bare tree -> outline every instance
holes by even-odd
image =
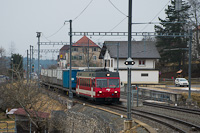
[[[13,52],[14,54],[16,49],[15,48],[15,43],[12,41],[10,45],[9,50],[10,56],[12,56]]]
[[[48,124],[48,119],[45,118],[41,116],[41,112],[46,112],[50,113],[52,109],[58,105],[58,103],[54,103],[56,102],[45,94],[49,93],[47,91],[41,88],[38,88],[38,86],[37,82],[31,81],[33,82],[28,82],[22,78],[20,72],[14,71],[15,75],[19,76],[17,78],[18,80],[13,83],[8,84],[3,86],[1,86],[0,93],[1,93],[0,97],[1,101],[2,99],[4,104],[4,109],[9,107],[13,108],[24,108],[22,109],[26,112],[26,116],[30,122],[31,122],[34,127],[34,130],[38,133],[43,132],[46,127],[47,122]],[[28,126],[21,126],[26,130],[28,130],[27,127]],[[2,105],[1,108],[3,108]]]
[[[5,52],[6,52],[4,48],[2,47],[0,47],[0,58],[4,57],[5,56]]]

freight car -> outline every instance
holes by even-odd
[[[41,78],[42,82],[49,83],[49,84],[62,86],[64,88],[66,89],[63,89],[67,91],[69,88],[69,73],[70,73],[69,69],[41,69]],[[72,71],[71,80],[72,78],[71,82],[72,82],[71,86],[74,90],[76,87],[76,76],[77,72],[81,71],[83,70],[77,70],[73,69]]]
[[[74,91],[71,91],[78,96],[87,98],[94,101],[101,102],[118,102],[120,98],[120,82],[119,73],[115,72],[111,72],[105,69],[95,70],[90,70],[86,71],[80,70],[76,70],[72,69],[71,82],[72,80],[71,86]],[[48,83],[54,85],[58,85],[62,87],[62,90],[67,91],[69,90],[69,72],[71,72],[67,69],[62,70],[60,69],[42,69],[41,72],[41,78],[42,82]]]

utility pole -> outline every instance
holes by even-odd
[[[27,51],[27,84],[29,81],[29,73],[28,70],[29,72],[28,64],[29,60],[28,59],[28,49]]]
[[[128,22],[128,58],[131,58],[131,40],[132,24],[132,0],[129,0],[129,7]],[[131,68],[128,68],[128,84],[127,99],[127,120],[130,121],[132,120],[131,115]]]
[[[34,59],[33,56],[33,45],[32,47],[32,58],[31,62],[33,68],[34,60],[32,59]],[[34,72],[34,67],[33,69],[32,67],[32,72]]]
[[[38,86],[40,89],[40,40],[41,32],[37,32],[36,31],[37,35],[36,37],[38,38]]]
[[[189,93],[188,91],[189,95],[188,93],[188,99],[191,100],[191,61],[192,57],[191,56],[192,42],[192,29],[190,29],[189,34],[190,35],[189,38],[189,69],[188,67],[189,71],[188,69],[189,74],[188,72],[189,78]]]
[[[73,99],[73,95],[71,85],[71,74],[72,76],[71,66],[72,60],[71,62],[72,57],[71,59],[72,53],[71,49],[72,45],[72,20],[69,20],[70,24],[70,75],[69,88],[69,97],[71,101]]]
[[[31,60],[32,62],[31,55],[31,44],[30,46],[30,74],[29,72],[30,78],[30,83],[31,81]]]
[[[119,47],[120,43],[118,41],[117,48],[117,71],[118,73],[119,65]]]
[[[88,40],[88,51],[87,49],[88,57],[88,71],[89,69],[89,37]]]
[[[132,33],[131,35],[132,31],[132,0],[129,0],[129,6],[128,21],[128,57],[126,61],[125,60],[125,65],[127,65],[127,76],[128,74],[127,80],[128,78],[127,85],[127,89],[128,87],[127,94],[127,118],[124,122],[124,130],[127,131],[125,130],[130,130],[132,127],[131,109],[131,66],[134,65],[134,62],[131,57],[132,53],[131,52],[131,41]]]
[[[14,69],[13,64],[13,57],[11,55],[11,59],[12,69],[12,88],[13,86],[13,77],[14,79],[13,72],[14,71],[13,67]]]

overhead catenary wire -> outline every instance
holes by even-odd
[[[117,26],[116,24],[111,30],[107,31],[110,32],[112,31],[117,27],[126,19],[128,18],[127,17],[123,18],[118,24],[117,22]],[[99,40],[103,38],[104,36],[99,37],[101,38],[99,38],[95,40]]]
[[[123,15],[127,17],[129,17],[124,13],[111,2],[111,0],[108,0],[113,7],[117,10]]]
[[[45,33],[42,33],[42,37],[48,41],[50,42],[52,41],[48,39],[44,34]]]
[[[47,39],[57,34],[65,25],[65,22],[58,30],[49,36],[47,37],[44,36],[44,32],[43,35],[46,39]]]
[[[43,32],[43,34],[44,38],[49,41],[51,40],[47,39],[57,34],[64,26],[70,24],[68,23],[66,24],[65,22],[58,30],[49,36],[46,37],[44,34]],[[91,0],[83,10],[72,20],[74,21],[80,17],[83,13],[89,6],[94,0]]]
[[[165,8],[170,2],[172,0],[169,0],[164,6],[154,17],[150,22],[152,22],[157,16],[158,18],[158,16]],[[140,32],[144,30],[148,25],[147,23],[143,28],[144,29],[140,30]]]
[[[94,0],[91,0],[88,4],[79,14],[80,15],[78,15],[72,20],[74,21],[83,14],[83,13],[89,6]]]

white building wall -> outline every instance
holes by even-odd
[[[133,59],[133,60],[135,63],[132,68],[135,69],[139,68],[142,69],[155,69],[155,59],[144,59],[145,61],[145,65],[144,66],[140,66],[139,63],[139,59]],[[127,68],[127,67],[124,63],[126,59],[119,59],[119,68]],[[113,58],[114,62],[114,64],[113,62],[114,66],[113,64],[114,68],[117,68],[117,61],[118,60],[114,59]]]
[[[151,84],[155,84],[159,83],[159,71],[157,70],[155,70],[155,65],[156,59],[133,59],[133,60],[135,63],[132,68],[133,69],[131,72],[131,82],[132,84],[137,83]],[[121,83],[122,82],[126,84],[127,82],[127,67],[124,63],[126,59],[119,59],[119,71]],[[117,67],[117,59],[115,58],[111,58],[107,50],[104,57],[104,62],[105,64],[105,60],[110,60],[110,64],[108,66],[108,63],[106,68],[107,68],[111,71],[116,71]],[[139,65],[139,60],[145,60],[145,65]],[[111,61],[113,61],[113,65],[111,68]],[[143,73],[143,77],[142,75]],[[145,75],[147,76],[144,76]]]
[[[142,71],[144,70],[132,70],[131,73],[131,83],[137,83],[152,84],[150,83],[154,84],[157,83],[155,84],[159,83],[159,71],[157,70],[149,71],[151,70],[147,71],[149,70]],[[127,70],[121,70],[119,71],[120,77],[121,82],[126,83],[127,83]],[[143,74],[148,74],[148,76],[140,76]]]

